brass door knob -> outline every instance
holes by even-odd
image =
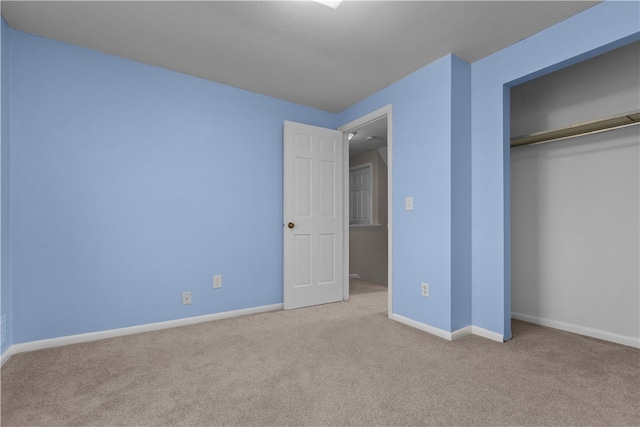
[[[296,225],[292,222],[289,222],[288,224],[288,228],[293,229],[295,226]]]

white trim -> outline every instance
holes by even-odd
[[[237,310],[166,321],[96,332],[73,335],[49,339],[46,339],[13,345],[2,355],[3,363],[6,354],[12,351],[11,355],[19,353],[43,349],[93,341],[109,338],[117,337],[183,326],[259,313],[280,310],[284,307],[281,303]]]
[[[9,346],[3,354],[2,352],[0,363],[0,367],[2,366],[16,353],[14,347],[16,346]]]
[[[392,170],[393,157],[392,152],[392,104],[389,104],[339,127],[338,130],[344,133],[344,149],[346,153],[345,169],[345,176],[348,177],[348,146],[347,133],[376,120],[386,117],[387,121],[387,207],[388,215],[387,222],[388,244],[387,254],[388,260],[388,316],[391,317],[393,310],[392,298],[393,294],[392,267],[393,252],[392,225],[392,205],[393,201],[392,188],[393,190],[392,179],[393,175]],[[345,260],[344,264],[348,269],[349,261],[349,226],[348,221],[345,221],[345,247],[344,256]],[[347,279],[345,286],[345,295],[344,299],[347,300],[349,291]],[[349,200],[346,200],[344,209],[347,209],[345,218],[349,218],[348,213]],[[344,185],[347,190],[344,194],[346,199],[348,191],[348,179],[345,179]]]
[[[486,329],[478,326],[472,325],[471,328],[471,333],[474,335],[480,336],[490,340],[502,343],[504,342],[504,335]]]
[[[400,315],[393,313],[389,315],[389,318],[400,323],[407,325],[447,340],[452,342],[452,333],[426,324],[421,322],[416,321]]]
[[[467,336],[473,334],[472,326],[466,326],[451,333],[451,337],[453,341]]]
[[[603,340],[636,348],[640,348],[640,337],[635,337],[622,335],[598,329],[591,328],[559,321],[553,320],[516,312],[512,312],[512,319],[520,320],[547,327],[549,327],[569,332]]]
[[[349,250],[350,240],[349,227],[350,203],[349,199],[350,195],[349,180],[349,145],[348,134],[343,131],[343,216],[343,274],[344,278],[343,291],[343,301],[349,301],[350,290],[349,279],[351,276],[349,273],[350,269],[349,258]]]
[[[469,335],[477,335],[500,343],[504,342],[503,335],[477,326],[470,325],[452,332],[448,332],[444,330],[413,320],[397,314],[390,314],[389,318],[393,320],[426,332],[449,341],[453,341]]]
[[[349,273],[348,276],[351,280],[352,278],[355,279],[362,279],[360,275],[356,273]]]
[[[387,217],[388,241],[388,308],[388,313],[393,313],[392,296],[392,282],[393,239],[392,235],[393,213],[393,179],[392,181],[393,174],[392,167],[393,161],[392,146],[392,106],[388,104],[385,108],[387,112],[387,179],[388,214]]]

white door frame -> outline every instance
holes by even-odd
[[[388,316],[392,315],[392,223],[392,165],[393,161],[392,150],[392,105],[389,104],[364,116],[350,122],[338,128],[339,131],[343,132],[344,174],[344,204],[343,202],[344,213],[344,300],[348,300],[349,296],[349,187],[349,158],[348,133],[376,120],[387,117],[387,184],[388,198],[387,202],[388,220],[388,246],[387,250],[388,258]]]

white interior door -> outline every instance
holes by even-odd
[[[344,236],[343,205],[343,158],[342,135],[339,131],[285,121],[284,128],[284,178],[283,213],[284,279],[283,300],[285,310],[339,301],[343,300],[343,240]]]

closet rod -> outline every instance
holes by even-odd
[[[522,136],[512,138],[510,144],[511,148],[541,143],[600,132],[636,124],[640,124],[640,110],[635,111],[581,123],[558,129],[533,133],[533,134]]]

